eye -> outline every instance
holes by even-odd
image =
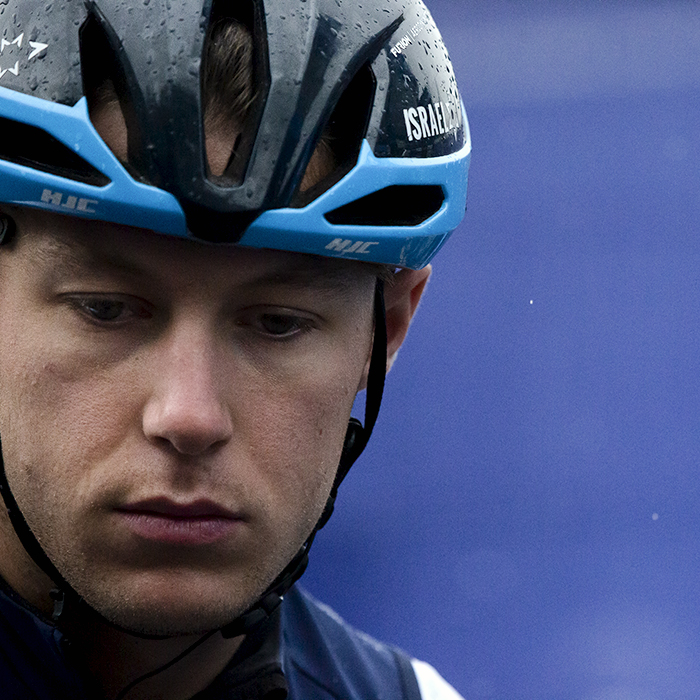
[[[267,310],[257,311],[251,309],[242,320],[243,325],[250,327],[260,335],[273,340],[288,340],[305,334],[317,326],[312,318],[293,312]]]
[[[310,323],[308,320],[293,316],[280,314],[269,313],[261,315],[259,323],[261,328],[268,334],[278,337],[286,337],[308,329]]]
[[[106,325],[115,325],[137,318],[145,318],[151,315],[144,302],[134,299],[111,296],[91,295],[70,296],[70,301],[78,310],[82,314],[95,323]]]
[[[124,302],[105,299],[95,299],[93,300],[85,300],[81,305],[82,309],[91,316],[97,320],[104,321],[113,321],[120,317],[124,312],[126,306]]]

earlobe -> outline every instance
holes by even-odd
[[[421,270],[402,270],[396,273],[391,281],[386,284],[385,289],[386,321],[387,325],[387,371],[389,370],[405,338],[433,268],[429,265]]]

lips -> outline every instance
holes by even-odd
[[[173,518],[221,518],[238,520],[242,518],[233,512],[209,500],[202,499],[186,504],[177,503],[166,498],[156,498],[137,502],[120,507],[120,511],[139,513],[148,513]]]
[[[137,538],[158,543],[193,546],[211,544],[229,536],[244,523],[242,516],[214,502],[204,499],[186,503],[178,503],[165,498],[155,498],[131,503],[116,509],[117,517],[131,532]]]

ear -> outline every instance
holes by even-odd
[[[387,372],[389,371],[407,334],[408,330],[432,271],[432,267],[429,265],[418,271],[404,269],[394,274],[384,285],[384,295],[387,335]],[[358,391],[366,388],[372,352],[369,353]]]
[[[391,281],[385,285],[385,298],[387,333],[387,371],[390,369],[405,338],[409,327],[429,278],[432,271],[431,265],[419,270],[402,270],[396,273]]]

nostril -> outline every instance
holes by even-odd
[[[186,395],[181,398],[171,395],[163,398],[155,398],[148,403],[143,414],[143,433],[151,442],[184,455],[193,456],[205,454],[219,448],[229,440],[232,434],[232,426],[229,414],[212,396],[208,402],[187,400]]]
[[[167,450],[173,450],[180,454],[188,456],[195,456],[207,454],[217,450],[227,442],[229,436],[219,432],[215,433],[210,430],[188,431],[175,429],[165,431],[161,434],[152,434],[147,436],[151,442]]]

